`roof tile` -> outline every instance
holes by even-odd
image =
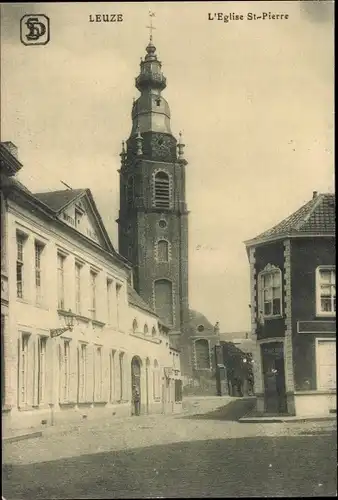
[[[272,228],[262,233],[256,237],[246,242],[248,245],[267,240],[271,241],[283,236],[299,236],[308,234],[321,236],[330,235],[335,233],[335,194],[327,193],[322,193],[313,198],[288,217]]]
[[[76,189],[72,190],[68,189],[66,190],[56,191],[40,193],[34,193],[34,196],[41,201],[50,208],[56,212],[58,212],[81,194],[85,192],[85,189]]]

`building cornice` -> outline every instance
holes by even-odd
[[[335,237],[335,233],[324,233],[320,234],[308,233],[297,234],[291,233],[287,233],[280,236],[275,236],[267,238],[259,239],[253,239],[244,241],[244,243],[247,248],[248,249],[252,247],[257,247],[262,245],[290,239],[309,238],[330,238]]]
[[[1,172],[4,168],[5,169],[5,173],[10,176],[12,176],[16,174],[23,166],[21,162],[11,154],[3,144],[2,145],[1,143],[0,148]]]

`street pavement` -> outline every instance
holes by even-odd
[[[336,438],[336,421],[271,423],[238,423],[238,404],[219,407],[202,402],[190,407],[189,411],[180,416],[165,416],[159,415],[135,417],[98,422],[87,422],[83,426],[62,432],[47,432],[40,438],[3,445],[3,496],[6,500],[33,499],[107,498],[165,498],[220,497],[336,496],[337,439]]]

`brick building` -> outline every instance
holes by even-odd
[[[213,349],[219,338],[214,334],[214,328],[204,316],[189,309],[188,242],[188,210],[186,196],[186,170],[187,162],[184,156],[184,147],[181,136],[177,142],[171,130],[169,105],[161,93],[166,87],[166,77],[162,74],[162,63],[158,60],[155,47],[150,39],[144,60],[140,62],[140,72],[135,81],[136,88],[140,91],[140,95],[134,102],[132,108],[132,129],[129,137],[122,147],[120,175],[119,252],[132,263],[135,288],[144,301],[150,305],[170,328],[171,341],[181,352],[182,373],[186,384],[193,380],[198,383],[207,380],[214,380],[215,367]]]
[[[254,357],[255,365],[255,391],[257,398],[257,411],[264,413],[284,413],[300,415],[327,414],[336,408],[336,337],[335,244],[335,195],[314,193],[313,198],[293,214],[271,229],[246,242],[250,265],[251,287],[252,338],[255,342]]]
[[[177,412],[181,410],[181,382],[179,353],[170,343],[167,327],[132,287],[131,266],[113,247],[89,189],[71,189],[33,194],[15,178],[15,174],[22,166],[16,157],[16,149],[12,143],[1,143],[1,270],[2,292],[1,321],[2,411],[4,430],[31,427],[96,418],[137,414]]]

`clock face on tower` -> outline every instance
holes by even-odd
[[[168,158],[171,154],[173,142],[172,138],[168,136],[162,135],[154,135],[151,140],[151,145],[153,153],[155,153],[157,157],[164,158]]]

